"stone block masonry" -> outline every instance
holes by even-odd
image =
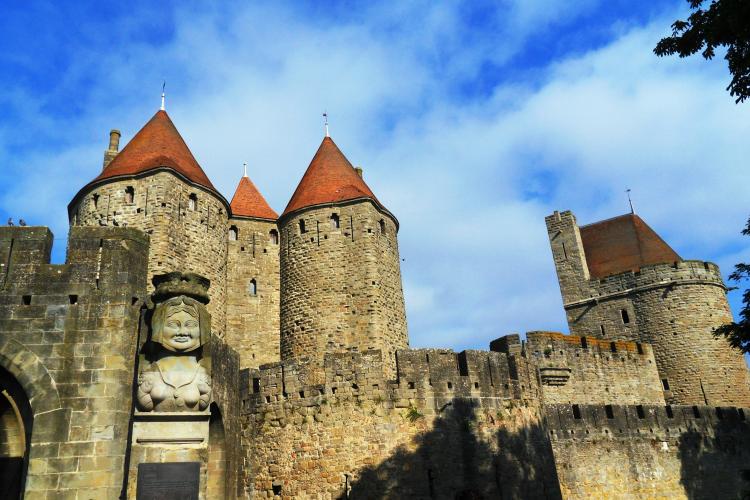
[[[140,310],[145,298],[149,238],[138,230],[119,228],[71,228],[67,260],[65,265],[49,265],[52,235],[46,227],[20,228],[0,228],[0,280],[0,363],[21,385],[33,413],[33,432],[29,450],[25,498],[32,499],[63,496],[83,498],[119,498],[122,491]]]
[[[280,243],[278,229],[275,221],[234,217],[230,221],[227,270],[227,341],[241,354],[241,368],[256,368],[263,364],[280,361],[280,311],[280,282],[279,255]]]
[[[380,211],[369,199],[322,207],[313,207],[286,216],[279,224],[281,236],[281,359],[307,358],[321,365],[326,353],[353,351],[381,350],[384,355],[384,369],[391,375],[395,373],[395,350],[408,347],[408,339],[399,260],[396,223],[390,214]]]
[[[140,177],[118,181],[114,180],[94,187],[73,201],[69,208],[70,226],[125,226],[142,230],[150,236],[148,275],[148,293],[152,292],[151,277],[178,269],[203,275],[211,281],[211,301],[207,307],[212,316],[212,329],[219,337],[225,333],[228,206],[226,200],[200,186],[190,184],[170,171],[159,171]]]

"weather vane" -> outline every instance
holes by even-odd
[[[161,97],[161,110],[165,110],[165,87],[166,83],[164,79],[163,83]]]
[[[248,177],[247,170],[247,162],[243,162],[244,173],[243,177]]]
[[[323,115],[324,119],[325,131],[325,135],[326,137],[330,137],[329,133],[328,118],[327,112],[324,112]]]
[[[629,187],[626,191],[628,199],[629,204],[630,206],[631,214],[632,214],[636,213],[634,211],[633,205],[630,194],[631,193],[631,189]]]

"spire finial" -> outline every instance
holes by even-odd
[[[165,109],[165,86],[166,82],[164,81],[163,80],[163,84],[161,96],[161,106],[160,108],[163,112]]]
[[[632,201],[630,196],[631,190],[629,187],[626,191],[630,208],[631,214],[635,214]]]
[[[247,162],[243,162],[243,165],[244,173],[243,177],[247,178],[248,177],[247,170]]]
[[[328,117],[327,112],[324,112],[323,115],[324,119],[325,131],[325,135],[326,137],[330,137],[329,132]]]

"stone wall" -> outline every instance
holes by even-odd
[[[229,223],[231,231],[236,230],[237,239],[228,241],[227,288],[227,341],[241,354],[241,368],[257,368],[262,364],[280,361],[280,319],[279,306],[280,300],[279,237],[276,222],[258,219],[232,218]]]
[[[581,337],[552,332],[528,332],[524,348],[529,358],[539,369],[544,404],[565,403],[594,404],[664,404],[664,396],[651,345],[632,342],[603,340],[592,337]]]
[[[589,279],[575,218],[570,212],[556,213],[546,220],[570,331],[574,335],[593,336],[610,340],[624,340],[652,344],[666,402],[677,404],[696,404],[750,406],[750,378],[743,356],[723,339],[715,339],[711,333],[715,328],[732,320],[720,271],[716,264],[700,261],[685,261],[645,266],[634,272],[627,272],[599,279]]]
[[[243,407],[243,442],[247,454],[245,492],[259,498],[346,498],[474,498],[473,494],[491,498],[560,498],[549,441],[541,425],[538,392],[533,370],[523,357],[498,353],[428,349],[397,351],[398,380],[389,380],[384,377],[380,352],[334,354],[326,355],[324,383],[311,383],[306,368],[293,362],[283,362],[248,371]]]
[[[307,358],[321,365],[326,353],[354,350],[359,351],[380,350],[384,353],[385,369],[392,375],[395,371],[395,350],[409,346],[400,271],[396,223],[389,215],[378,210],[372,202],[359,200],[351,203],[306,209],[280,221],[281,243],[281,359]]]
[[[545,412],[545,420],[551,439],[563,497],[569,499],[609,498],[745,498],[750,492],[750,474],[747,467],[748,451],[750,444],[750,428],[746,419],[749,409],[723,408],[700,406],[592,406],[548,405]]]
[[[148,291],[152,293],[151,277],[173,271],[194,272],[210,279],[212,300],[207,307],[211,314],[214,333],[223,337],[225,330],[226,279],[228,215],[227,201],[199,186],[190,184],[169,171],[157,171],[141,177],[118,181],[114,180],[94,187],[73,202],[69,208],[71,226],[109,226],[118,225],[140,229],[150,235]],[[191,209],[190,196],[196,198],[195,209]],[[132,202],[129,202],[128,187],[133,189]]]
[[[123,486],[139,316],[146,290],[148,237],[136,229],[72,227],[69,237],[67,262],[63,265],[49,265],[52,235],[46,227],[0,228],[0,366],[16,379],[27,395],[33,414],[33,423],[25,498],[32,499],[61,495],[83,498],[119,498]]]

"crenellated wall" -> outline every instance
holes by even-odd
[[[544,404],[567,403],[592,404],[664,404],[664,397],[651,345],[633,342],[604,340],[593,337],[582,337],[552,332],[527,332],[524,348],[527,355],[539,370]]]
[[[750,489],[750,476],[747,472],[747,451],[750,444],[750,427],[747,420],[749,410],[726,407],[643,405],[546,405],[545,421],[552,444],[563,497],[571,499],[606,498],[743,498]]]
[[[296,497],[330,496],[336,499],[347,493],[354,498],[453,498],[460,494],[481,494],[487,498],[508,497],[560,498],[548,439],[541,426],[537,382],[525,358],[501,353],[473,351],[456,353],[446,349],[403,350],[396,353],[398,378],[392,381],[384,377],[380,352],[328,354],[324,360],[324,383],[310,382],[306,367],[292,362],[282,362],[243,372],[244,445],[248,464],[246,491],[262,498],[277,495]]]
[[[140,311],[146,292],[148,237],[135,229],[73,227],[69,235],[67,261],[62,265],[49,265],[53,234],[45,227],[4,228],[0,229],[0,366],[18,381],[30,404],[33,415],[30,451],[26,484],[26,498],[45,498],[49,495],[85,498],[118,498],[122,490],[131,404],[132,386]]]
[[[241,368],[256,368],[263,364],[280,361],[280,314],[279,310],[280,298],[280,281],[279,258],[280,239],[275,221],[234,217],[229,222],[229,233],[233,236],[228,240],[227,284],[227,341],[241,354]]]
[[[166,273],[178,269],[185,272],[194,272],[211,279],[211,301],[208,306],[214,331],[219,337],[225,333],[228,205],[224,199],[202,187],[190,184],[170,171],[155,171],[141,177],[119,180],[113,180],[94,186],[73,200],[69,208],[70,226],[126,226],[142,230],[150,236],[148,291],[152,292],[151,278],[155,275]],[[133,191],[131,203],[127,191],[130,187]],[[195,205],[191,205],[190,196],[195,196]]]
[[[392,376],[395,372],[395,350],[408,347],[408,340],[399,259],[396,222],[390,215],[380,211],[369,199],[324,207],[313,207],[285,217],[279,223],[281,238],[281,359],[307,358],[321,365],[325,354],[350,350],[360,351],[381,350],[385,357],[384,367]]]

